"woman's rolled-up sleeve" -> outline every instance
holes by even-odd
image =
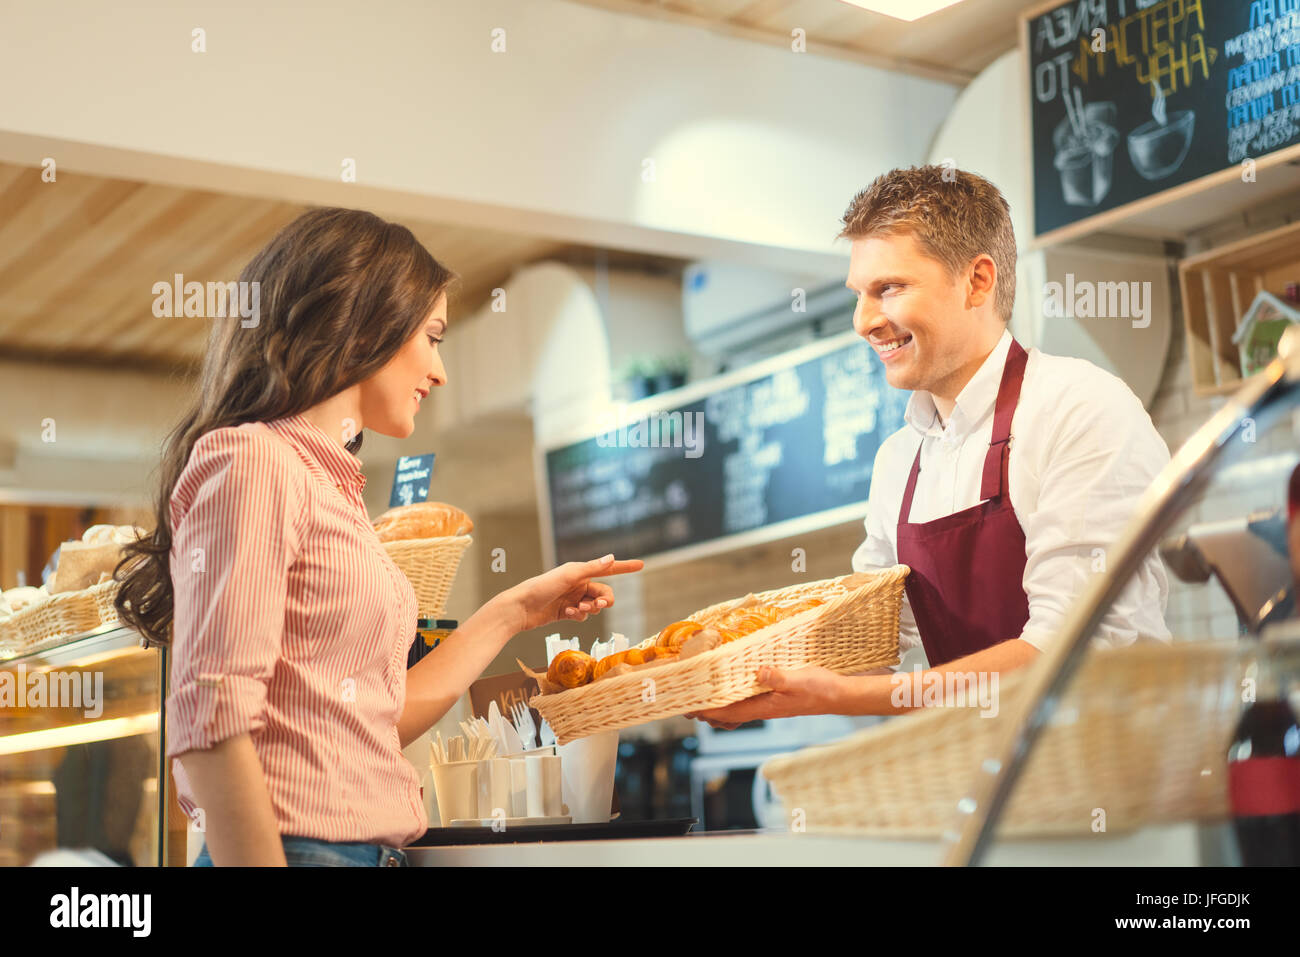
[[[172,531],[171,572],[174,590],[174,621],[169,694],[166,707],[168,756],[208,748],[228,738],[263,728],[268,684],[279,658],[283,638],[289,570],[297,554],[305,472],[278,438],[255,427],[214,429],[197,440],[171,498]]]

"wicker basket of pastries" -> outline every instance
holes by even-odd
[[[1248,653],[1235,642],[1148,643],[1090,652],[1033,749],[997,828],[1001,836],[1097,836],[1098,809],[1105,811],[1105,832],[1120,833],[1153,823],[1221,818],[1227,813],[1226,753],[1242,707],[1240,690]],[[997,754],[1025,685],[1023,669],[1000,679],[995,709],[977,706],[935,707],[913,712],[832,743],[769,759],[760,769],[789,812],[799,808],[806,831],[934,839],[959,824],[958,804],[972,792],[981,760]]]
[[[569,650],[556,655],[546,673],[534,672],[542,692],[530,702],[548,722],[561,744],[589,735],[733,703],[764,691],[755,676],[764,664],[788,670],[814,664],[845,674],[898,663],[898,620],[907,568],[901,565],[879,572],[852,575],[773,590],[711,606],[665,628],[633,649],[596,661],[581,651]]]
[[[444,503],[424,502],[392,508],[378,517],[373,523],[378,537],[389,556],[409,580],[415,593],[420,617],[437,619],[442,616],[464,552],[472,542],[473,522],[462,509]]]
[[[67,541],[60,544],[58,565],[44,586],[9,589],[0,596],[0,651],[7,656],[23,653],[119,621],[114,601],[118,585],[112,578],[114,569],[124,556],[122,547],[145,533],[136,526],[96,525],[87,530],[79,541]]]

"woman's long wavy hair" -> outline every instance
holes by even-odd
[[[170,506],[172,492],[198,438],[215,429],[256,421],[269,421],[300,413],[375,374],[416,334],[456,277],[419,243],[408,229],[361,210],[322,208],[308,211],[284,228],[245,267],[238,280],[258,284],[260,299],[256,323],[245,327],[236,309],[234,317],[213,319],[194,404],[167,437],[160,464],[154,532],[127,546],[113,576],[121,583],[115,602],[121,620],[138,631],[149,646],[169,645],[174,608],[169,558],[172,545]],[[353,454],[362,446],[360,433],[346,446]]]

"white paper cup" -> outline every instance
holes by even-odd
[[[478,761],[477,818],[482,819],[492,819],[499,809],[507,817],[512,816],[511,796],[512,780],[511,761],[507,758],[491,758]]]
[[[543,779],[544,773],[541,762],[541,756],[527,756],[524,760],[526,775],[526,797],[525,810],[526,816],[535,818],[544,816]]]
[[[531,817],[557,817],[563,815],[563,786],[560,757],[549,754],[529,755],[525,760],[526,776],[526,816]]]
[[[527,774],[525,761],[512,757],[510,761],[511,775],[510,804],[509,817],[527,817]]]
[[[511,760],[518,760],[533,756],[552,756],[556,754],[556,746],[552,745],[534,749],[510,756]]]
[[[567,804],[574,823],[607,823],[610,818],[619,734],[617,729],[581,738],[558,748],[563,780],[563,802]]]
[[[448,827],[453,819],[472,818],[476,816],[478,804],[477,783],[478,761],[462,761],[432,766],[431,771],[441,826]]]

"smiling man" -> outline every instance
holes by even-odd
[[[858,295],[853,327],[878,352],[890,387],[912,391],[902,428],[883,443],[875,458],[864,541],[852,559],[856,572],[903,564],[911,567],[900,624],[900,647],[923,645],[931,671],[902,677],[889,672],[845,677],[818,667],[761,670],[758,680],[772,691],[695,716],[723,728],[756,719],[806,714],[887,714],[921,705],[921,688],[936,686],[936,672],[985,675],[1029,664],[1054,639],[1070,606],[1105,563],[1105,555],[1170,454],[1141,403],[1121,380],[1086,361],[1024,350],[1007,329],[1015,293],[1016,246],[1007,203],[995,186],[977,175],[940,166],[891,170],[855,197],[847,209],[841,235],[853,242],[847,286]],[[1163,616],[1168,590],[1166,572],[1153,552],[1106,617],[1094,640],[1118,646],[1143,637],[1169,640]]]

